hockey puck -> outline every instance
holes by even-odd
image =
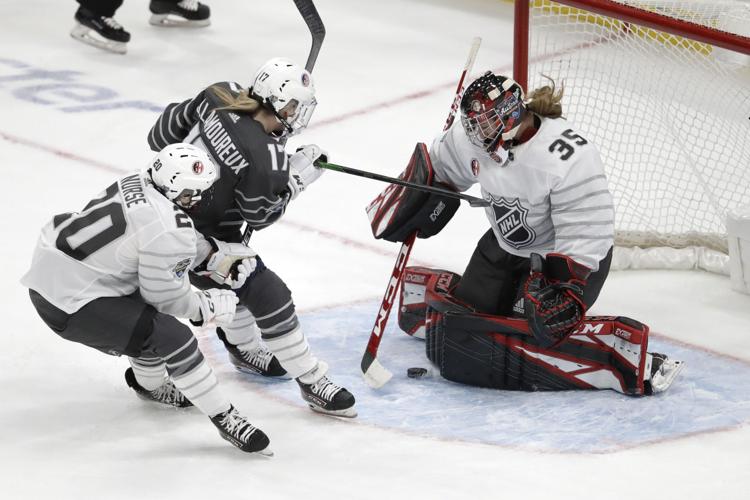
[[[407,368],[407,376],[410,378],[420,378],[425,376],[428,372],[427,368],[417,367]]]

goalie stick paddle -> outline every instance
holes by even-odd
[[[386,384],[392,377],[392,373],[377,360],[377,351],[393,305],[397,291],[401,282],[406,264],[417,235],[415,231],[402,244],[379,310],[364,354],[361,363],[361,369],[366,383],[373,388],[379,388]],[[481,44],[481,38],[477,37],[473,39],[471,48],[457,86],[456,93],[443,130],[448,130],[452,124],[459,107],[464,88],[464,82],[467,76],[471,71],[478,51]]]
[[[305,68],[308,72],[312,72],[314,66],[326,33],[324,25],[312,0],[294,0],[295,5],[302,16],[312,36],[312,44]]]
[[[324,162],[315,162],[316,166],[322,168],[385,182],[395,184],[409,188],[442,195],[448,197],[460,199],[468,202],[471,207],[483,207],[490,206],[489,202],[483,199],[437,187],[418,184],[391,177],[386,176],[371,172],[356,169],[340,165]]]

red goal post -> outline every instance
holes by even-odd
[[[615,200],[617,257],[615,267],[703,268],[728,274],[726,218],[731,211],[750,204],[750,2],[729,0],[515,0],[514,39],[514,78],[529,90],[548,84],[547,76],[564,87],[563,114],[599,146]],[[647,252],[657,260],[642,260]]]

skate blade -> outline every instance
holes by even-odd
[[[661,368],[652,378],[651,383],[652,389],[654,394],[664,392],[670,387],[684,367],[685,363],[682,361],[667,359],[664,363]]]
[[[264,375],[258,371],[248,368],[240,366],[235,365],[236,370],[243,373],[262,377],[266,379],[273,380],[291,380],[291,378],[288,374],[276,376]]]
[[[252,453],[262,456],[267,457],[269,458],[274,456],[274,452],[267,447],[267,448]]]
[[[210,25],[210,18],[203,20],[188,20],[179,16],[168,14],[152,14],[149,20],[150,25],[162,27],[185,27],[189,28],[206,27]]]
[[[348,418],[353,418],[357,417],[357,411],[353,407],[341,410],[326,410],[320,407],[308,403],[308,406],[315,412],[331,416],[341,417]]]
[[[99,35],[94,36],[91,29],[85,26],[78,24],[73,29],[70,34],[72,38],[86,44],[109,52],[120,54],[126,54],[127,50],[127,46],[126,43],[107,40],[98,37]]]

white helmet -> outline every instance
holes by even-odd
[[[156,188],[170,200],[182,208],[189,208],[195,205],[200,201],[202,193],[211,187],[218,178],[218,172],[216,167],[205,151],[191,144],[185,143],[176,143],[166,147],[157,154],[148,167],[148,172]]]
[[[250,90],[251,96],[257,99],[275,114],[284,127],[283,136],[296,134],[306,127],[317,104],[312,76],[308,71],[285,58],[273,58],[265,63],[257,72]]]

